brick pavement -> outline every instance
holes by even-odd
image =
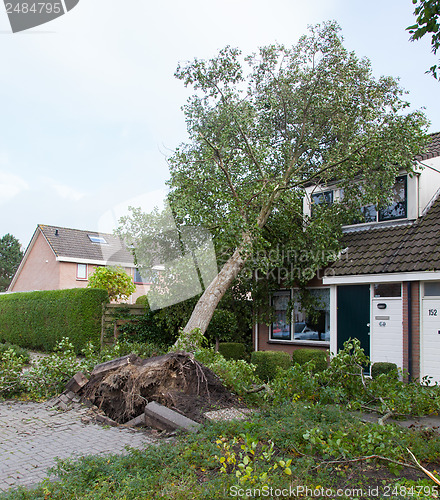
[[[64,412],[47,406],[43,403],[9,401],[0,403],[0,491],[5,491],[12,487],[30,486],[39,482],[48,476],[47,470],[54,465],[56,456],[61,459],[80,456],[116,453],[126,453],[126,447],[139,448],[155,443],[155,439],[145,431],[114,427],[107,428],[93,423],[85,423],[88,409],[77,405],[73,408]]]

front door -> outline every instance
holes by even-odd
[[[344,342],[351,338],[356,338],[360,340],[361,346],[368,357],[370,354],[370,285],[347,285],[347,286],[337,286],[337,347],[338,351],[342,349]]]

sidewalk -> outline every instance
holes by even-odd
[[[30,486],[39,482],[47,477],[47,470],[54,465],[56,456],[62,459],[87,455],[118,454],[126,453],[126,446],[140,449],[157,441],[145,431],[113,427],[109,428],[88,422],[86,416],[88,409],[79,406],[64,412],[48,407],[43,403],[9,401],[0,403],[0,491],[5,491],[11,487]]]

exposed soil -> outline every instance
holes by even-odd
[[[217,376],[209,369],[195,360],[191,354],[179,352],[131,363],[102,374],[93,375],[81,391],[81,397],[86,398],[103,411],[109,417],[119,423],[125,423],[143,413],[145,405],[151,401],[155,401],[186,416],[191,419],[202,423],[204,419],[203,413],[210,410],[241,406],[237,397],[225,388]]]

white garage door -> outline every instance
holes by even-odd
[[[421,346],[421,377],[426,376],[433,377],[432,381],[440,382],[440,298],[434,298],[424,297],[422,304],[422,323]]]

